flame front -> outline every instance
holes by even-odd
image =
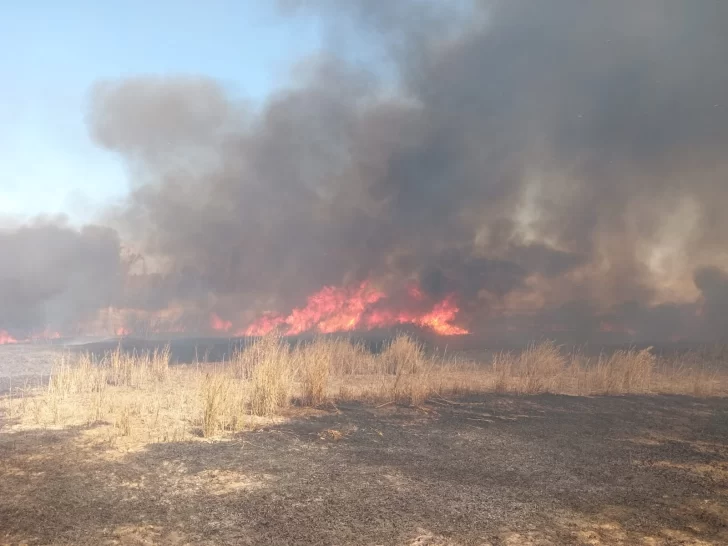
[[[263,313],[251,324],[246,325],[235,313],[227,315],[220,309],[203,310],[197,315],[192,313],[185,319],[190,310],[181,308],[161,311],[147,311],[131,308],[107,308],[96,319],[60,333],[49,329],[19,335],[0,329],[0,345],[53,340],[77,334],[104,335],[112,334],[121,337],[157,334],[211,332],[232,336],[260,336],[279,329],[283,335],[296,335],[310,332],[329,333],[372,330],[400,325],[414,325],[444,336],[469,334],[468,330],[456,324],[460,310],[455,295],[451,294],[439,299],[426,294],[415,283],[407,286],[393,297],[367,281],[355,286],[345,287],[326,286],[308,297],[305,305],[294,309],[287,314]]]
[[[40,341],[48,341],[61,338],[61,334],[55,331],[47,330],[40,332],[31,333],[29,336],[19,339],[15,337],[5,330],[0,329],[0,345],[24,343]]]
[[[424,327],[428,327],[440,335],[464,335],[470,333],[466,329],[450,324],[455,319],[459,309],[454,303],[452,296],[450,296],[443,301],[436,304],[431,312],[415,320],[415,323]]]
[[[217,331],[228,332],[232,327],[232,322],[230,321],[224,320],[214,313],[212,313],[210,317],[210,326],[213,330]]]
[[[0,330],[0,345],[10,344],[14,344],[18,342],[15,338],[6,331],[4,330]]]
[[[409,300],[417,303],[418,310],[397,309],[387,305],[387,295],[373,287],[366,281],[357,287],[350,289],[327,286],[308,298],[306,306],[294,309],[288,316],[265,314],[238,334],[250,336],[263,335],[277,328],[284,328],[284,335],[293,335],[309,332],[329,333],[391,327],[397,325],[410,324],[429,329],[440,335],[466,335],[469,331],[453,324],[459,310],[452,295],[422,311],[424,296],[418,287],[413,286],[408,289]]]

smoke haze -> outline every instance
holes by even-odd
[[[22,331],[38,333],[47,328],[55,330],[75,325],[94,316],[100,307],[113,304],[118,295],[119,277],[121,272],[120,243],[116,232],[110,228],[98,226],[86,226],[79,230],[70,226],[62,219],[39,219],[27,225],[10,229],[0,229],[0,312],[0,329],[18,329]]]
[[[110,228],[89,226],[78,231],[55,221],[0,232],[0,275],[0,329],[27,328],[82,320],[107,306],[173,314],[175,324],[187,329],[203,325],[210,312],[243,327],[265,311],[286,313],[324,286],[351,286],[368,280],[395,299],[414,281],[432,301],[455,293],[460,310],[457,321],[478,336],[530,336],[566,332],[584,341],[600,330],[648,340],[723,338],[728,332],[728,105],[728,3],[722,1],[634,0],[593,1],[575,0],[440,3],[426,0],[282,2],[283,12],[302,9],[319,15],[330,33],[331,48],[315,59],[301,59],[294,82],[255,107],[204,76],[146,76],[99,83],[92,91],[87,121],[94,141],[124,159],[130,178],[129,199],[108,216]],[[120,256],[120,237],[141,254],[132,265]]]

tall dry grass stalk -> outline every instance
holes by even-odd
[[[641,350],[620,350],[608,355],[600,355],[590,375],[591,383],[588,388],[592,392],[599,394],[622,394],[640,392],[649,392],[652,382],[652,378],[656,363],[656,357],[652,352],[652,347]]]
[[[352,342],[348,339],[340,338],[338,339],[317,340],[317,342],[326,344],[331,355],[331,373],[335,376],[372,375],[381,373],[381,362],[360,342]]]
[[[334,360],[339,353],[337,343],[332,343],[319,339],[310,344],[299,347],[294,351],[294,360],[299,371],[301,380],[302,400],[304,404],[315,407],[326,401],[329,378]]]
[[[434,371],[434,363],[432,359],[426,358],[424,348],[421,344],[406,335],[398,335],[385,347],[380,356],[383,371],[394,376],[394,381],[391,388],[391,397],[393,401],[400,403],[408,403],[414,405],[422,404],[431,391],[430,381]]]
[[[527,394],[535,394],[557,390],[560,382],[564,377],[567,371],[568,360],[559,347],[549,340],[538,344],[530,344],[521,353],[501,352],[493,356],[491,368],[493,376],[493,389],[497,392],[515,392]]]
[[[511,387],[511,379],[513,376],[513,367],[515,359],[513,355],[509,352],[499,352],[494,355],[492,360],[491,369],[493,376],[493,390],[500,393],[509,391]]]
[[[728,365],[728,354],[724,349],[713,347],[707,350],[695,351],[684,354],[674,355],[662,359],[656,366],[655,382],[657,391],[668,393],[678,389],[682,392],[699,397],[711,396],[718,392]]]
[[[288,344],[276,333],[272,333],[248,346],[244,351],[250,351],[255,358],[250,377],[250,400],[251,412],[258,416],[268,416],[272,415],[289,404],[292,390],[293,376],[296,371],[294,367],[295,359]]]
[[[214,436],[223,427],[223,417],[225,402],[229,395],[229,383],[222,374],[206,373],[202,385],[203,412],[202,421],[202,428],[203,436],[207,437]]]
[[[518,386],[519,391],[528,394],[534,394],[553,391],[558,383],[560,376],[564,374],[567,362],[559,347],[551,341],[546,341],[539,344],[531,344],[521,353],[516,360],[518,370],[522,377],[522,381]]]
[[[63,398],[73,394],[103,391],[108,385],[135,387],[145,387],[152,383],[166,381],[169,372],[170,350],[168,345],[160,349],[131,354],[124,353],[120,347],[103,355],[99,360],[86,352],[79,355],[62,354],[54,365],[48,383],[48,391]]]
[[[202,417],[201,419],[203,437],[211,437],[227,431],[238,431],[242,429],[246,420],[246,397],[247,391],[246,384],[238,379],[228,369],[222,368],[205,373],[201,386]]]
[[[120,345],[115,351],[108,353],[102,358],[101,365],[108,368],[110,380],[115,385],[138,387],[153,381],[164,381],[169,371],[170,347],[168,346],[152,351],[145,351],[141,353],[129,353],[122,351]]]

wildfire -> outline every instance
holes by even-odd
[[[237,333],[238,335],[257,336],[262,336],[284,324],[285,318],[280,316],[266,314],[261,317],[253,324],[247,328]]]
[[[415,323],[424,327],[428,327],[441,335],[464,335],[470,333],[466,329],[456,326],[450,323],[454,320],[459,309],[452,300],[452,296],[437,304],[431,312],[416,320]]]
[[[32,333],[27,337],[19,339],[14,337],[5,330],[0,330],[0,345],[11,344],[24,343],[42,341],[46,341],[54,339],[61,339],[61,334],[58,332],[47,330],[36,333]]]
[[[10,344],[14,344],[18,343],[18,340],[16,339],[6,331],[4,330],[0,330],[0,345]]]
[[[232,327],[232,322],[230,321],[224,320],[214,313],[212,313],[210,317],[210,326],[213,330],[217,331],[221,331],[228,332]]]
[[[372,287],[366,282],[352,289],[327,286],[309,297],[304,307],[295,309],[287,316],[266,314],[238,334],[250,336],[263,335],[279,327],[284,327],[284,335],[293,335],[313,331],[325,333],[382,328],[405,324],[412,324],[427,328],[441,335],[462,335],[470,333],[465,329],[452,324],[459,310],[453,297],[449,296],[429,307],[423,312],[422,307],[425,297],[417,286],[411,286],[408,290],[409,299],[416,303],[419,311],[409,310],[398,310],[386,305],[386,294]],[[228,330],[223,328],[214,328],[218,330]],[[228,322],[221,321],[225,326]]]

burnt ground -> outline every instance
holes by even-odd
[[[450,401],[435,400],[422,409],[348,404],[307,415],[293,415],[287,423],[240,434],[228,440],[152,444],[124,453],[91,440],[93,430],[2,432],[0,426],[0,544],[393,544],[728,544],[728,400],[671,396],[592,397],[483,395]]]

